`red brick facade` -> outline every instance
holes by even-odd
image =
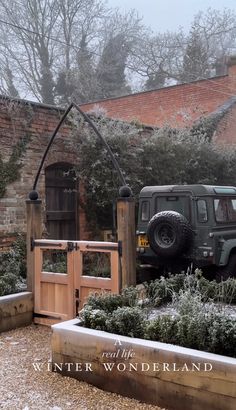
[[[231,59],[231,64],[229,64],[227,75],[215,77],[211,79],[201,80],[186,84],[177,85],[155,90],[143,92],[126,96],[94,102],[87,104],[82,104],[81,107],[84,111],[88,112],[99,107],[104,109],[108,117],[130,121],[137,121],[143,124],[156,127],[167,125],[180,128],[191,125],[194,121],[215,111],[223,104],[233,96],[236,95],[236,68],[235,61]],[[234,139],[236,143],[236,134]]]

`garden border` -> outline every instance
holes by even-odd
[[[209,408],[213,410],[222,410],[227,402],[227,410],[234,410],[236,406],[236,359],[173,345],[116,335],[101,331],[85,328],[78,326],[79,318],[53,325],[52,344],[52,370],[94,385],[102,389],[168,408],[168,410],[199,410],[203,408]],[[177,369],[186,364],[188,368],[192,368],[192,363],[201,363],[201,371],[173,371],[173,362]],[[135,356],[126,360],[120,356],[124,350],[135,353]],[[116,363],[111,371],[106,371],[103,362]],[[138,371],[128,370],[128,369],[130,363],[138,363]],[[141,371],[141,363],[147,363],[152,368],[147,371]],[[151,363],[158,363],[162,371],[153,371]],[[171,365],[171,371],[163,371],[163,362]],[[204,371],[204,363],[210,363],[213,371]],[[107,358],[102,354],[112,352],[114,356]],[[122,361],[119,372],[116,367]],[[128,367],[123,372],[124,364]]]
[[[32,292],[21,292],[17,293],[8,295],[0,297],[0,333],[3,332],[31,324],[33,319],[33,296]]]

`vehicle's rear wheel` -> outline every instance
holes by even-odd
[[[216,270],[215,278],[217,282],[224,281],[231,277],[232,277],[236,278],[236,254],[232,254],[231,256],[230,254],[229,260],[227,265],[222,267],[219,267],[217,271]]]

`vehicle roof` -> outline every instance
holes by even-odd
[[[177,192],[175,193],[183,192],[190,193],[194,196],[215,195],[213,196],[221,195],[225,195],[227,196],[232,195],[236,195],[236,187],[231,186],[227,186],[205,185],[198,184],[194,185],[173,185],[151,186],[147,186],[142,189],[140,193],[140,197],[151,197],[155,193],[172,193]]]

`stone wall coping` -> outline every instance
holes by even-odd
[[[29,298],[33,296],[32,292],[24,291],[25,292],[21,292],[8,295],[2,296],[0,296],[0,304],[3,303],[12,303],[13,300],[20,300],[29,297]]]

